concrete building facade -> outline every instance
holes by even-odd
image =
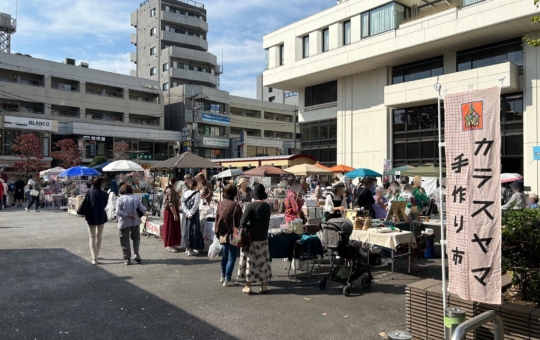
[[[380,0],[349,0],[266,35],[263,44],[268,51],[268,68],[264,73],[264,86],[298,92],[303,151],[316,155],[319,146],[335,141],[337,150],[335,162],[382,171],[385,159],[393,160],[394,166],[438,162],[437,117],[437,93],[433,86],[438,80],[445,94],[493,87],[501,83],[502,172],[521,172],[534,192],[539,190],[539,165],[533,155],[533,147],[540,144],[538,133],[538,90],[539,50],[524,43],[521,37],[540,38],[538,27],[529,22],[539,11],[530,0],[467,0],[431,1],[428,5],[419,0],[392,2]]]
[[[298,106],[298,93],[294,91],[289,91],[268,87],[263,86],[263,74],[257,76],[256,80],[257,90],[257,99],[265,101]]]
[[[44,160],[50,167],[54,141],[66,138],[71,138],[78,142],[84,163],[88,163],[96,156],[114,157],[112,151],[116,143],[126,142],[131,150],[147,151],[139,155],[143,163],[151,163],[168,158],[174,154],[175,143],[180,140],[182,133],[164,130],[163,95],[158,82],[107,72],[91,69],[88,64],[81,62],[78,67],[73,59],[68,59],[63,63],[43,60],[21,55],[0,53],[0,149],[0,163],[9,167],[20,158],[15,157],[11,149],[15,138],[21,134],[31,132],[40,137],[44,151]]]
[[[135,45],[137,50],[131,54],[131,59],[136,65],[136,71],[132,71],[132,75],[153,80],[160,82],[161,88],[165,91],[171,88],[182,85],[201,85],[213,88],[218,88],[221,71],[216,56],[208,52],[208,45],[207,36],[208,32],[207,13],[204,5],[195,1],[187,0],[146,0],[140,4],[140,8],[131,13],[131,25],[136,28],[136,33],[131,35],[131,43]]]

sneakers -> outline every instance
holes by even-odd
[[[125,265],[131,265],[131,259],[125,259],[124,262]]]
[[[29,212],[28,208],[25,208],[25,211],[28,212]]]
[[[138,262],[136,263],[141,264],[142,260],[139,254],[135,254],[134,258],[135,262]]]
[[[179,251],[175,248],[171,247],[167,247],[167,250],[170,252],[174,253],[178,253]]]
[[[263,285],[265,286],[261,286],[260,290],[262,294],[264,294],[268,293],[269,289],[268,291],[267,285]]]
[[[232,281],[228,281],[223,283],[223,287],[233,287],[239,285],[236,282],[231,280]]]
[[[224,275],[223,277],[222,275],[219,282],[222,283],[226,282],[225,281]]]
[[[92,261],[92,265],[97,265],[99,262],[98,263],[97,259],[93,259]]]
[[[191,250],[187,252],[187,255],[190,256],[196,256],[197,254],[195,251]]]
[[[252,291],[250,287],[245,287],[242,289],[242,293],[249,295],[251,295]]]

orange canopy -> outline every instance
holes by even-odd
[[[338,172],[346,173],[351,171],[356,170],[353,168],[345,165],[339,164],[341,165],[337,165],[329,169],[332,171],[337,173]]]
[[[325,166],[320,164],[320,162],[319,164],[318,162],[314,165],[324,170],[333,172],[331,168]]]

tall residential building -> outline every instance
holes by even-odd
[[[136,71],[132,71],[132,75],[142,78],[150,79],[160,82],[161,87],[164,91],[180,85],[200,85],[212,88],[218,88],[220,69],[216,56],[208,52],[208,45],[207,36],[208,32],[207,13],[204,4],[189,0],[146,0],[140,4],[140,8],[131,14],[131,25],[135,27],[137,32],[131,36],[131,42],[137,47],[137,51],[131,53],[131,59],[136,65]]]
[[[539,90],[540,50],[523,42],[522,37],[540,38],[539,26],[531,23],[531,18],[539,12],[531,0],[461,0],[435,1],[405,0],[398,2],[382,0],[350,0],[265,35],[263,45],[268,51],[268,67],[264,74],[264,86],[298,92],[302,142],[302,151],[322,159],[330,150],[335,153],[336,162],[383,171],[384,160],[393,160],[394,166],[438,162],[437,116],[437,93],[433,85],[438,81],[442,86],[442,92],[449,94],[497,86],[501,80],[501,105],[502,171],[522,173],[534,192],[539,190],[540,166],[533,153],[533,147],[540,144]]]
[[[261,74],[256,77],[257,91],[257,99],[265,101],[298,106],[298,93],[294,91],[289,91],[268,87],[263,86],[263,75]]]

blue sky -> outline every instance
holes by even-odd
[[[130,34],[136,31],[130,24],[130,13],[139,7],[141,0],[20,0],[18,7],[18,30],[12,41],[12,53],[19,52],[38,58],[61,61],[66,57],[89,62],[92,68],[126,74],[136,66],[130,62],[129,53],[136,48],[130,44]],[[210,31],[208,36],[210,52],[214,53],[221,61],[221,50],[224,55],[224,73],[221,80],[221,89],[229,91],[236,95],[251,97],[256,97],[256,75],[264,70],[264,52],[262,48],[262,36],[267,33],[327,8],[336,4],[335,0],[202,0],[207,9]],[[0,11],[16,15],[16,0],[0,0]]]

